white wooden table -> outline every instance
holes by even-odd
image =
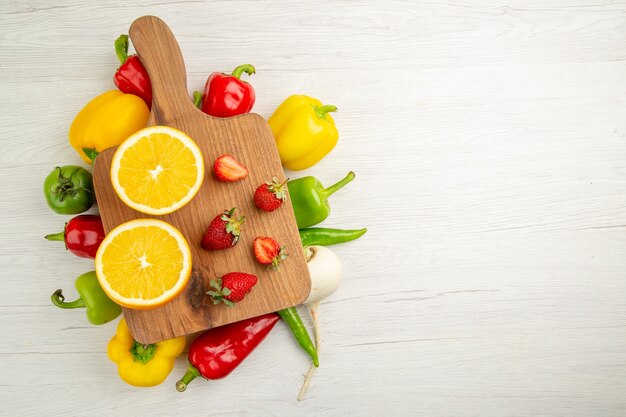
[[[0,13],[1,152],[0,157],[0,332],[0,414],[10,416],[161,416],[626,416],[626,2],[598,0],[469,1],[231,2],[185,1],[54,1],[4,1]],[[114,86],[111,79],[117,65],[112,42],[137,16],[157,14],[171,26],[186,58],[189,90],[201,89],[208,72],[231,70],[240,63],[253,62],[258,72],[251,79],[259,96],[254,110],[267,117],[288,94],[310,94],[341,108],[335,118],[342,137],[332,154],[307,172],[328,184],[353,169],[358,180],[332,198],[333,212],[325,226],[370,228],[364,239],[335,248],[345,267],[345,282],[322,306],[322,364],[303,403],[295,400],[308,361],[282,323],[240,368],[224,381],[195,381],[183,395],[174,390],[174,383],[186,368],[183,356],[163,386],[140,390],[122,383],[105,350],[116,325],[90,326],[82,312],[60,310],[50,305],[49,294],[59,287],[72,296],[74,277],[93,268],[90,261],[76,258],[42,236],[60,230],[67,218],[50,212],[40,191],[43,179],[56,164],[82,163],[67,142],[67,131],[74,116],[89,99]]]

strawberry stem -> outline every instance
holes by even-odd
[[[229,288],[223,287],[221,277],[216,280],[211,280],[210,285],[212,287],[216,290],[214,291],[207,291],[206,294],[212,297],[213,303],[215,305],[223,303],[230,307],[236,305],[231,301],[226,298],[233,292]]]
[[[272,182],[267,182],[269,190],[273,193],[278,200],[286,201],[287,197],[286,189],[289,178],[285,179],[285,182],[280,183],[277,177],[273,177]]]

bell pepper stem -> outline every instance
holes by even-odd
[[[355,178],[355,176],[354,172],[350,171],[345,178],[334,184],[329,187],[321,191],[325,198],[331,195],[343,187],[350,182]]]
[[[131,347],[130,352],[134,360],[145,364],[152,360],[157,351],[157,347],[156,344],[142,344],[136,341],[134,341]]]
[[[47,235],[44,238],[50,241],[64,241],[65,239],[65,231],[61,232]]]
[[[193,102],[195,106],[196,107],[200,109],[202,104],[202,93],[201,93],[198,91],[194,91],[193,94]]]
[[[314,107],[317,117],[321,119],[325,118],[326,114],[330,112],[334,112],[337,111],[337,107],[333,105],[322,105],[324,106]]]
[[[115,42],[115,48],[116,54],[121,64],[124,64],[128,58],[129,36],[124,34],[119,36]]]
[[[255,74],[255,68],[253,65],[249,64],[244,64],[235,68],[235,70],[230,75],[239,79],[242,74],[244,72],[249,75]]]
[[[199,371],[189,362],[187,370],[183,377],[176,383],[176,390],[180,392],[184,392],[188,384],[200,375]]]
[[[83,147],[82,150],[89,159],[91,160],[92,164],[93,165],[95,161],[95,158],[101,153],[94,148],[91,148]]]
[[[70,302],[65,302],[65,298],[62,293],[62,289],[57,289],[51,296],[51,300],[54,305],[61,308],[68,309],[81,308],[85,308],[86,306],[82,298],[78,298],[77,300]]]

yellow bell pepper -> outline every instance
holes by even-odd
[[[268,122],[272,130],[283,166],[292,170],[302,170],[310,167],[318,162],[334,148],[338,140],[338,133],[333,118],[327,113],[337,111],[336,105],[323,105],[319,100],[303,95],[294,95],[287,98],[273,113]]]
[[[184,350],[186,340],[184,336],[149,345],[143,345],[133,339],[124,317],[118,324],[115,336],[110,340],[107,350],[109,359],[117,364],[120,377],[128,384],[139,387],[149,387],[161,384],[173,369],[175,360]]]
[[[69,130],[69,141],[71,145],[79,154],[85,162],[91,163],[91,159],[84,153],[83,148],[94,149],[98,152],[118,145],[133,133],[145,127],[148,120],[149,112],[148,107],[142,99],[132,94],[125,94],[115,89],[104,93],[91,100],[76,116]]]

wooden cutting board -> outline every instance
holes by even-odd
[[[214,118],[203,113],[194,106],[187,89],[185,65],[178,44],[168,26],[156,16],[145,16],[136,20],[130,28],[129,33],[135,48],[150,76],[153,92],[153,103],[148,125],[166,125],[180,129],[196,141],[205,158],[206,173],[201,189],[190,203],[176,212],[162,216],[149,216],[127,207],[117,196],[112,187],[109,173],[111,160],[116,148],[106,149],[96,159],[94,169],[94,185],[100,213],[106,232],[126,221],[139,218],[159,218],[177,227],[188,240],[193,255],[193,270],[187,287],[177,298],[167,304],[152,310],[135,310],[124,308],[124,315],[135,339],[146,344],[196,332],[293,306],[305,301],[310,289],[310,277],[300,242],[297,225],[290,200],[273,213],[262,212],[254,206],[253,195],[257,186],[275,176],[284,181],[284,174],[272,134],[267,122],[258,114],[247,114],[228,119]],[[200,246],[202,235],[213,218],[230,207],[237,207],[237,212],[246,216],[240,240],[233,248],[220,251],[205,251]],[[252,273],[259,277],[259,282],[242,302],[233,307],[214,305],[206,294],[210,280],[233,271]],[[255,261],[252,247],[253,239],[259,236],[270,236],[286,247],[289,256],[278,271],[268,271]],[[220,182],[213,177],[212,168],[215,159],[225,153],[232,154],[249,168],[250,174],[246,179],[232,183]]]

